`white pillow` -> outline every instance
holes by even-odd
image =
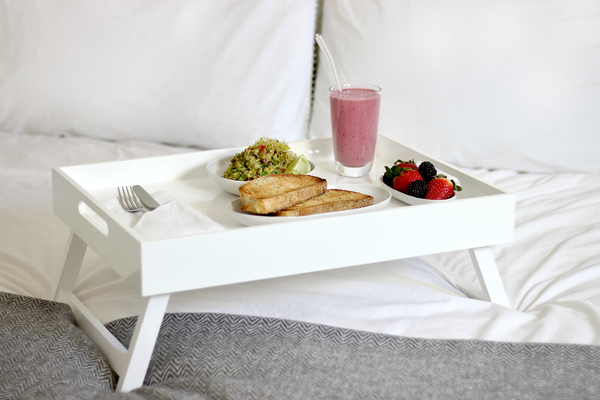
[[[0,129],[15,132],[79,135],[108,139],[140,139],[182,145],[194,145],[206,148],[245,146],[262,136],[295,140],[305,138],[309,118],[313,56],[313,39],[316,16],[316,0],[251,0],[188,1],[182,0],[156,1],[137,0],[123,1],[70,0],[56,1],[32,0],[22,1],[0,0]]]
[[[324,2],[322,34],[334,57],[342,82],[372,83],[382,87],[380,132],[454,164],[467,167],[504,168],[513,170],[542,172],[575,171],[600,172],[600,8],[599,2],[563,0],[544,1],[532,0],[460,1],[347,0]],[[332,85],[325,63],[320,62],[315,93],[316,97],[310,137],[331,136],[327,87]]]

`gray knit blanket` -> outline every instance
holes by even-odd
[[[120,395],[113,392],[117,378],[97,348],[77,327],[71,309],[64,304],[0,292],[0,399],[245,399],[530,399],[600,399],[600,347],[563,344],[509,343],[470,340],[437,340],[392,336],[288,320],[212,313],[166,314],[143,388]],[[119,340],[128,346],[137,318],[127,318],[112,322],[106,326]]]

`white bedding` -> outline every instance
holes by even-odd
[[[600,176],[581,173],[559,174],[529,174],[503,170],[470,170],[487,181],[517,194],[515,242],[492,247],[511,305],[512,309],[468,298],[456,286],[477,286],[477,279],[466,251],[261,281],[172,295],[168,311],[213,311],[285,318],[385,333],[427,338],[466,338],[526,342],[600,343]],[[138,141],[110,142],[86,138],[61,138],[46,136],[17,135],[0,133],[0,290],[48,299],[57,279],[69,230],[52,212],[51,185],[51,167],[127,159],[185,152],[191,150]],[[135,314],[142,304],[134,290],[92,252],[88,251],[76,288],[76,295],[104,322]]]

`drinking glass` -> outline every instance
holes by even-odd
[[[375,85],[359,84],[343,85],[341,93],[334,87],[329,88],[332,126],[332,137],[337,172],[347,177],[360,177],[369,173],[372,168],[377,139],[381,92],[381,88]]]

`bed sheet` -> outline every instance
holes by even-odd
[[[517,195],[515,242],[492,247],[512,308],[508,308],[467,297],[462,289],[476,290],[477,280],[467,250],[429,256],[226,286],[176,294],[171,297],[168,312],[215,312],[283,318],[375,332],[426,338],[466,338],[521,342],[600,343],[600,177],[587,174],[532,174],[503,170],[493,171],[480,169],[468,171]],[[101,162],[179,153],[197,150],[136,141],[112,142],[84,138],[18,135],[0,132],[0,252],[0,290],[41,298],[48,300],[59,273],[69,229],[52,213],[51,167]],[[104,323],[138,313],[143,304],[137,293],[92,251],[88,250],[75,291],[77,295]]]

